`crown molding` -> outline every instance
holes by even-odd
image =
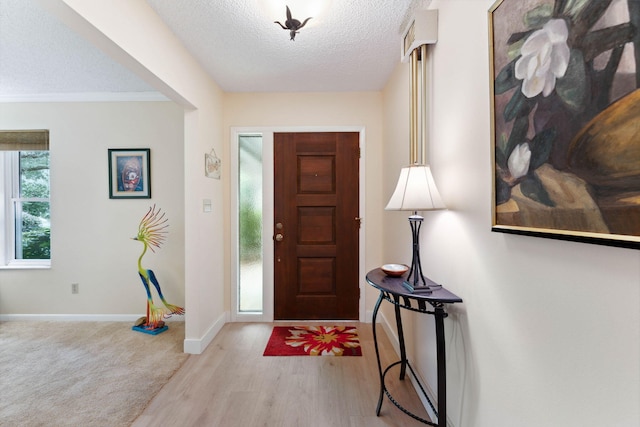
[[[170,101],[170,99],[158,92],[84,92],[80,93],[57,93],[25,94],[0,95],[0,103],[39,102],[149,102]]]

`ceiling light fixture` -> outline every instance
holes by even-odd
[[[308,17],[313,17],[313,19],[309,20],[304,27],[306,31],[321,24],[332,7],[334,0],[261,0],[256,2],[260,15],[266,18],[267,21],[272,22],[279,21],[284,25],[284,19],[287,6],[289,8],[294,18],[304,21]]]
[[[305,26],[305,24],[313,17],[308,17],[302,22],[297,19],[293,18],[289,7],[287,4],[286,9],[286,16],[287,18],[284,25],[278,21],[273,22],[277,24],[284,29],[290,31],[290,40],[295,42],[295,37],[301,28]]]

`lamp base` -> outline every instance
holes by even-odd
[[[430,293],[435,290],[441,289],[443,285],[423,285],[413,284],[407,281],[403,281],[403,286],[412,293]]]
[[[422,270],[420,257],[419,234],[423,218],[415,212],[409,217],[409,221],[412,233],[413,249],[412,261],[407,279],[403,282],[403,286],[412,293],[430,293],[434,290],[442,288],[442,286],[429,281],[425,280]]]

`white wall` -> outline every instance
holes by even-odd
[[[439,39],[432,53],[433,68],[430,160],[438,186],[450,211],[426,213],[422,234],[423,265],[429,276],[463,298],[465,303],[450,307],[447,322],[449,420],[453,426],[487,427],[506,426],[581,426],[595,424],[626,427],[640,426],[640,252],[633,250],[490,232],[492,188],[487,12],[494,0],[434,0],[431,7],[439,9]],[[392,90],[408,77],[408,67],[401,65],[385,92],[385,138],[384,161],[398,168],[408,156],[403,128],[392,124],[399,112],[387,104],[403,96]],[[419,343],[412,354],[421,373],[435,390],[435,361],[432,322],[415,315],[413,319],[413,341]],[[385,257],[410,245],[406,221],[393,212],[384,216]],[[398,174],[391,172],[384,177],[385,198],[389,196]]]
[[[50,129],[51,189],[51,268],[44,270],[0,270],[0,314],[63,314],[144,315],[146,308],[146,294],[137,273],[137,259],[142,250],[142,244],[130,239],[137,234],[138,223],[153,203],[169,218],[169,232],[165,244],[154,253],[149,250],[143,259],[143,265],[155,271],[167,300],[178,305],[184,306],[184,205],[183,115],[182,108],[171,102],[128,102],[96,103],[22,103],[0,104],[0,129]],[[108,148],[150,148],[152,199],[109,199],[108,184]],[[79,283],[79,294],[71,295],[71,283]]]

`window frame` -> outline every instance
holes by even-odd
[[[17,247],[18,242],[17,230],[22,226],[17,222],[22,220],[16,214],[16,207],[17,203],[34,202],[47,202],[51,211],[51,197],[45,198],[20,197],[20,151],[48,151],[50,156],[50,150],[34,149],[26,145],[19,150],[0,150],[0,163],[3,167],[0,176],[0,190],[3,194],[0,198],[0,223],[4,232],[0,239],[0,269],[28,269],[51,268],[51,259],[20,259]]]

